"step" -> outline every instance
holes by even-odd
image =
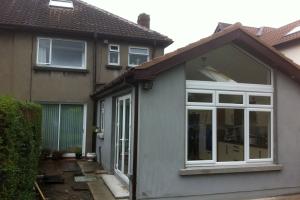
[[[115,198],[118,199],[124,199],[129,198],[129,192],[126,186],[119,181],[114,175],[103,174],[101,176],[104,182],[112,193]]]

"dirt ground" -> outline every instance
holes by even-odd
[[[75,159],[52,160],[51,159],[47,160],[40,161],[40,174],[51,176],[55,175],[55,176],[59,178],[63,177],[64,183],[48,183],[53,181],[53,179],[49,181],[49,178],[47,183],[42,179],[38,182],[41,189],[45,196],[49,200],[94,200],[90,192],[86,183],[74,183],[74,175],[79,176],[77,175],[82,175],[81,171]],[[72,188],[78,188],[75,190]]]

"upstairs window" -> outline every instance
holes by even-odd
[[[49,2],[49,6],[57,7],[66,8],[73,8],[73,4],[72,0],[50,0]]]
[[[109,46],[108,60],[108,64],[111,65],[120,65],[120,47],[119,45],[111,44]]]
[[[134,47],[129,47],[128,64],[129,66],[134,67],[146,62],[149,61],[149,50],[148,48]]]
[[[61,39],[43,38],[38,38],[37,60],[37,64],[39,65],[53,67],[69,68],[82,69],[86,69],[86,44],[84,41],[66,40]]]

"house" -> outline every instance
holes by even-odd
[[[90,96],[96,90],[128,70],[142,63],[164,54],[164,48],[172,43],[171,39],[150,29],[150,17],[146,14],[140,14],[137,24],[79,0],[2,0],[0,6],[0,51],[1,55],[0,62],[0,95],[9,95],[21,100],[33,101],[43,105],[43,120],[42,129],[43,147],[55,150],[70,152],[70,148],[81,147],[83,153],[92,151],[94,131],[93,125],[94,103]]]
[[[93,98],[100,104],[97,116],[101,129],[97,143],[98,156],[103,167],[116,179],[129,188],[131,199],[180,199],[184,200],[213,199],[217,200],[230,199],[248,199],[300,192],[300,162],[297,158],[300,153],[299,143],[300,83],[300,68],[289,49],[298,44],[300,33],[295,23],[283,32],[282,29],[245,27],[238,23],[230,25],[219,24],[214,34],[208,37],[136,67],[123,74],[94,93]],[[277,38],[261,39],[267,34]],[[279,41],[289,41],[284,44]],[[290,40],[284,37],[295,38]]]

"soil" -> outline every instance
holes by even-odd
[[[48,177],[39,179],[38,183],[41,189],[45,196],[49,200],[94,200],[90,192],[86,183],[74,183],[74,175],[79,176],[77,175],[82,175],[81,171],[75,159],[71,159],[53,160],[49,159],[47,160],[42,160],[40,163],[39,173]],[[60,183],[62,178],[64,183]]]

